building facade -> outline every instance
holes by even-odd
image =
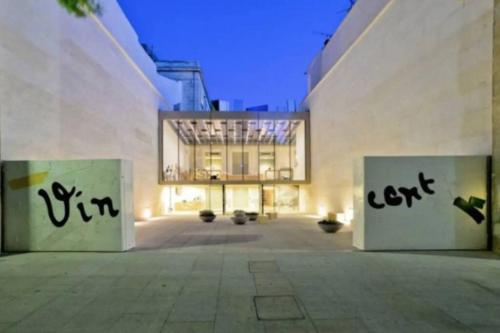
[[[162,193],[163,213],[182,212],[197,212],[202,209],[211,209],[220,213],[230,212],[237,209],[261,212],[302,212],[306,210],[304,188],[309,182],[309,113],[258,112],[159,112],[161,157],[159,180],[163,187]]]
[[[196,61],[172,61],[162,60],[160,61],[156,61],[157,70],[159,74],[167,78],[181,83],[182,87],[182,99],[180,102],[173,105],[173,109],[177,111],[210,111],[212,108],[205,83],[202,70],[199,63]]]
[[[1,114],[0,145],[1,160],[62,160],[85,159],[125,159],[133,162],[134,209],[136,218],[143,218],[145,211],[156,215],[160,204],[160,189],[157,177],[158,153],[158,108],[170,108],[179,101],[180,86],[177,82],[158,75],[154,64],[138,42],[137,35],[115,0],[100,0],[103,10],[102,15],[78,19],[69,15],[56,1],[18,0],[0,0],[0,85]]]
[[[311,113],[311,184],[309,188],[311,213],[323,210],[341,212],[351,209],[353,197],[353,166],[355,159],[365,156],[448,155],[492,155],[492,125],[493,1],[449,1],[359,0],[327,45],[315,58],[308,69],[309,92],[302,107]]]

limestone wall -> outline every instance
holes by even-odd
[[[70,16],[54,1],[24,0],[1,0],[0,5],[0,64],[1,160],[107,159],[127,159],[133,161],[134,175],[134,195],[135,215],[139,218],[145,209],[157,209],[159,199],[158,184],[157,112],[160,105],[168,105],[169,100],[161,97],[163,92],[177,90],[176,84],[164,78],[155,76],[154,65],[141,49],[136,35],[115,0],[100,1],[103,7],[103,15],[98,19],[91,17],[83,19]]]
[[[494,23],[493,52],[494,57],[493,62],[493,77],[492,106],[493,137],[492,170],[493,175],[492,184],[492,202],[493,238],[493,250],[500,253],[500,205],[499,201],[500,195],[500,177],[494,175],[500,175],[500,0],[495,0]]]
[[[322,204],[330,211],[340,211],[352,207],[353,160],[361,156],[374,155],[490,155],[492,148],[492,102],[492,44],[493,0],[391,0],[367,28],[339,59],[308,95],[305,103],[311,113],[312,184],[309,189],[310,201],[309,210],[316,213]],[[363,11],[369,0],[360,0],[352,11]],[[350,24],[343,24],[340,29],[350,29]]]

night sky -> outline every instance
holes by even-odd
[[[285,105],[287,99],[291,98],[296,99],[298,104],[304,97],[306,92],[306,78],[304,74],[308,65],[322,46],[325,36],[320,33],[333,33],[346,14],[349,4],[347,0],[182,0],[118,0],[129,20],[137,32],[141,42],[153,46],[155,54],[161,59],[170,60],[198,60],[201,64],[211,99],[243,99],[246,106],[269,104],[272,108]]]

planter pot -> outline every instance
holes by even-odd
[[[269,220],[277,219],[278,217],[278,213],[276,212],[271,212],[267,213],[267,216]]]
[[[248,212],[250,213],[246,213],[246,215],[250,221],[256,221],[259,215],[258,213],[254,212]]]
[[[327,233],[335,233],[343,227],[343,223],[335,221],[319,221],[318,224],[322,230],[326,232]]]
[[[210,223],[208,222],[213,222],[215,220],[216,216],[217,215],[205,215],[201,216],[201,215],[199,216],[202,221],[205,222]]]
[[[246,223],[248,219],[248,217],[244,214],[239,214],[232,217],[231,218],[234,223],[238,225],[242,225]]]

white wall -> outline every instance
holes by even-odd
[[[161,93],[172,89],[174,95],[176,85],[163,78],[156,78],[152,62],[138,45],[137,36],[114,0],[101,1],[104,15],[99,19],[92,17],[81,19],[71,16],[54,1],[24,0],[1,0],[0,5],[0,80],[1,142],[2,160],[81,159],[128,159],[133,161],[135,216],[140,217],[145,208],[156,210],[159,204],[158,186],[157,111],[161,104],[169,104]]]
[[[357,164],[355,188],[355,204],[353,226],[353,242],[356,247],[366,250],[451,250],[470,249],[483,250],[487,249],[487,158],[483,156],[457,156],[437,157],[413,156],[411,157],[365,157]],[[483,219],[476,220],[454,204],[457,197],[468,202],[471,196],[483,200],[483,205],[471,206]],[[418,197],[412,196],[409,203],[403,193],[409,189],[417,191]],[[370,205],[370,193],[375,196]],[[418,175],[423,174],[422,181]],[[392,185],[392,190],[386,190]]]
[[[312,183],[309,190],[311,200],[310,211],[316,212],[322,204],[330,211],[342,211],[352,206],[353,188],[353,159],[367,155],[438,155],[491,154],[492,36],[493,0],[418,0],[391,0],[387,5],[347,51],[324,76],[321,81],[307,96],[306,103],[311,113]],[[367,1],[360,1],[353,11],[363,11]],[[341,29],[350,29],[350,24],[343,24]]]

